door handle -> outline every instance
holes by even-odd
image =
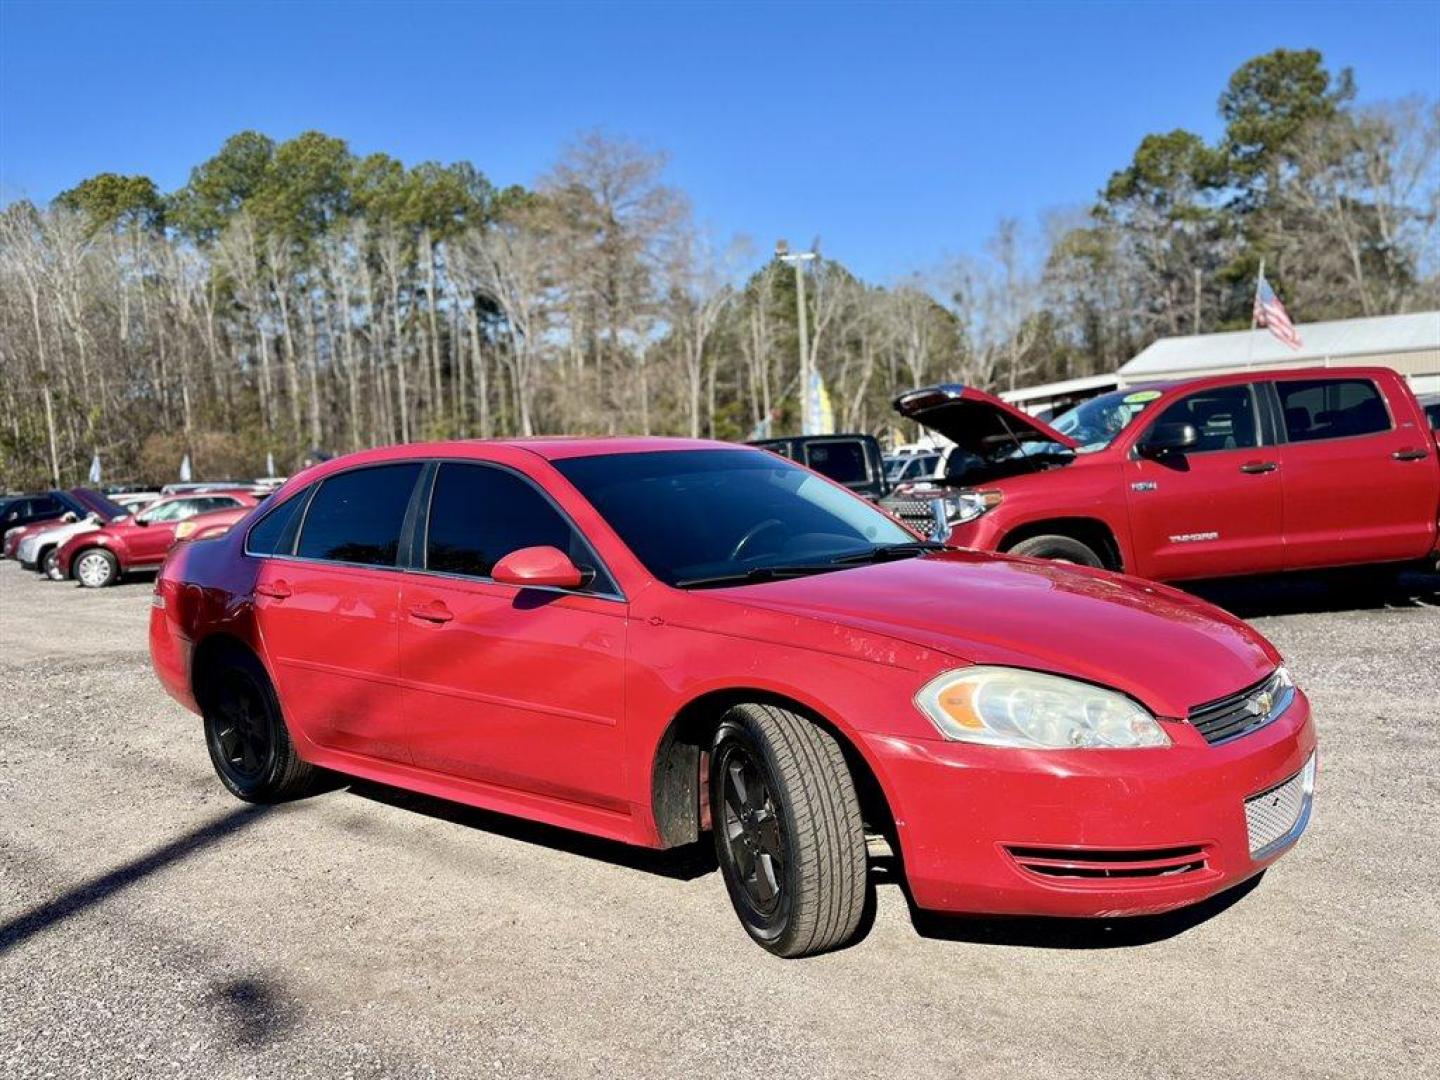
[[[255,593],[278,600],[284,600],[292,595],[292,590],[282,578],[269,583],[260,583],[255,586]]]
[[[451,621],[454,617],[452,613],[443,602],[436,600],[427,604],[411,606],[409,614],[413,617],[420,620],[437,624],[443,624]]]
[[[1396,460],[1401,461],[1411,461],[1425,459],[1428,455],[1427,451],[1423,449],[1404,448],[1393,452],[1391,456]]]
[[[1278,470],[1278,464],[1275,462],[1261,461],[1255,462],[1248,462],[1240,466],[1240,471],[1249,474],[1258,474],[1272,472]]]

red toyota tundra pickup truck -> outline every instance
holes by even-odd
[[[1355,367],[1243,373],[1121,389],[1089,400],[1046,424],[979,390],[954,384],[908,391],[894,402],[898,412],[954,442],[936,478],[898,489],[882,505],[913,526],[933,533],[937,506],[944,508],[952,544],[1112,568],[1161,581],[1435,559],[1440,501],[1436,436],[1405,381],[1391,369]]]

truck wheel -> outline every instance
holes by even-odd
[[[200,688],[204,733],[212,764],[225,787],[241,800],[260,803],[284,801],[307,794],[316,786],[317,769],[297,756],[270,680],[260,663],[247,652],[237,649],[229,651],[206,671],[204,688]]]
[[[1070,537],[1061,535],[1040,535],[1025,540],[1007,549],[1010,554],[1074,564],[1103,569],[1103,562],[1095,551],[1083,543]]]
[[[717,857],[733,906],[744,928],[758,944],[780,957],[802,957],[845,945],[857,934],[868,899],[867,855],[861,812],[855,786],[838,743],[827,733],[795,713],[770,705],[744,704],[730,709],[722,719],[710,753],[709,795]]]
[[[112,553],[102,548],[91,548],[80,553],[74,560],[73,574],[84,588],[101,588],[113,583],[119,578],[119,569],[118,562]]]

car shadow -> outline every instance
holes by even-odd
[[[878,885],[892,884],[898,886],[904,895],[915,931],[923,938],[967,943],[1054,950],[1086,950],[1128,948],[1151,944],[1173,938],[1213,918],[1235,905],[1258,886],[1265,871],[1219,894],[1183,908],[1162,914],[1106,918],[1080,918],[1021,916],[948,915],[917,908],[903,879],[892,860],[878,860],[872,867],[872,879]]]
[[[1180,583],[1180,587],[1241,618],[1303,614],[1337,613],[1347,611],[1440,607],[1440,573],[1422,569],[1398,572],[1376,568],[1361,568],[1351,570],[1273,575]]]
[[[698,842],[664,850],[649,849],[457,803],[366,780],[355,779],[348,783],[348,792],[358,797],[479,831],[675,880],[688,881],[716,871],[718,866],[708,832]]]
[[[1016,947],[1077,950],[1133,947],[1170,939],[1216,916],[1244,898],[1262,880],[1263,872],[1230,890],[1183,909],[1160,915],[1105,919],[1020,917],[948,916],[916,908],[895,857],[872,855],[866,905],[856,935],[843,948],[855,947],[867,937],[876,918],[878,889],[895,886],[903,895],[916,933],[924,938]],[[347,790],[354,796],[472,829],[678,881],[691,881],[717,872],[718,866],[708,832],[698,842],[663,851],[642,848],[451,802],[369,781],[353,780]]]

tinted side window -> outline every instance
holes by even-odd
[[[158,523],[179,520],[191,515],[190,500],[182,499],[159,504],[142,515],[144,521],[151,523]]]
[[[46,496],[31,501],[28,512],[34,516],[58,513],[63,509],[59,501],[52,497]]]
[[[240,505],[239,501],[233,498],[224,496],[216,496],[212,497],[203,497],[192,500],[191,509],[191,514],[206,513],[221,510],[234,509]]]
[[[1277,380],[1276,385],[1282,407],[1288,440],[1295,442],[1354,436],[1386,431],[1392,428],[1388,412],[1376,386],[1368,380],[1353,379]]]
[[[810,444],[806,449],[807,464],[816,471],[840,483],[862,483],[868,480],[868,471],[864,443],[850,441],[840,441]]]
[[[426,569],[487,578],[496,562],[517,549],[534,546],[552,546],[564,552],[582,569],[600,570],[596,558],[578,532],[531,483],[504,469],[482,465],[441,463],[435,479],[428,522],[425,565]],[[592,583],[600,591],[614,591],[608,580]]]
[[[1156,420],[1155,424],[1190,424],[1196,429],[1199,441],[1186,453],[1197,453],[1259,446],[1257,417],[1251,387],[1247,384],[1212,388],[1194,393],[1170,405]]]
[[[392,566],[396,563],[404,517],[421,465],[415,462],[352,470],[324,480],[309,506],[296,553],[302,557],[368,565]]]
[[[298,524],[298,512],[306,499],[306,492],[302,491],[271,510],[250,530],[246,542],[246,551],[255,555],[289,554],[293,548],[295,531]]]

